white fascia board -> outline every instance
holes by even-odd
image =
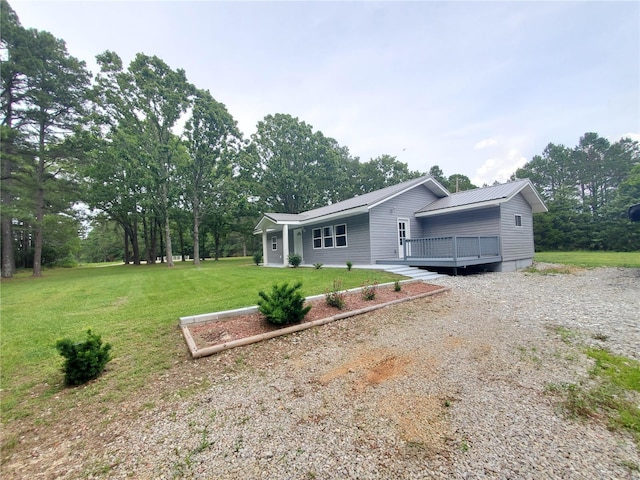
[[[533,213],[543,213],[549,211],[542,199],[534,187],[529,180],[528,183],[526,183],[518,190],[508,197],[507,201],[509,201],[518,194],[522,194],[525,199],[530,205]]]
[[[367,206],[362,206],[343,211],[307,219],[296,224],[303,226],[311,224],[328,222],[343,218],[351,217],[352,216],[368,212]]]
[[[462,205],[454,207],[450,207],[426,212],[416,213],[414,214],[417,218],[434,216],[453,213],[494,206],[498,206],[502,203],[506,201],[506,199],[495,199],[489,201],[481,202],[472,204]]]

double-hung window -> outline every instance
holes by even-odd
[[[275,251],[277,250],[277,236],[272,236],[272,240],[271,245],[272,243],[272,250]]]
[[[522,227],[522,215],[516,214],[515,217],[515,226],[518,227]]]
[[[323,248],[333,248],[334,244],[333,231],[333,227],[331,226],[325,226],[327,227],[323,227]]]
[[[322,229],[320,228],[316,228],[312,230],[313,244],[313,248],[316,249],[321,249],[322,247]]]
[[[346,224],[335,225],[335,244],[336,248],[347,247],[347,229]]]

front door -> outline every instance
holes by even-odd
[[[294,231],[293,229],[294,247],[294,253],[300,255],[301,258],[303,258],[303,234],[302,229],[295,229]]]
[[[410,224],[409,219],[403,218],[398,218],[398,254],[399,258],[404,258],[405,252],[405,240],[410,238]],[[407,249],[406,254],[410,256],[409,245],[407,245]]]

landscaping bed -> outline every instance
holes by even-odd
[[[258,312],[241,312],[237,315],[193,325],[182,325],[183,333],[193,356],[200,357],[226,349],[247,344],[321,324],[373,310],[391,303],[396,303],[437,293],[447,290],[441,286],[429,284],[419,281],[402,283],[400,291],[395,291],[394,284],[379,285],[375,287],[375,298],[366,300],[361,289],[354,289],[344,292],[344,307],[341,309],[328,305],[324,295],[307,298],[306,304],[311,305],[311,309],[302,322],[292,325],[275,325],[270,323]]]

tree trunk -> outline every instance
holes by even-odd
[[[41,264],[42,258],[43,236],[43,223],[45,202],[44,199],[44,185],[45,179],[44,175],[45,165],[45,147],[44,143],[45,139],[45,131],[44,124],[41,120],[39,132],[39,154],[38,163],[36,169],[36,187],[35,210],[35,219],[36,217],[34,232],[34,255],[32,276],[37,277],[42,275],[42,268]]]
[[[123,229],[124,235],[124,262],[127,266],[130,262],[129,245],[129,237],[126,229]]]
[[[11,215],[9,215],[10,209],[12,202],[12,196],[8,187],[11,183],[12,165],[9,157],[10,153],[5,151],[2,160],[2,175],[1,204],[3,209],[3,213],[1,217],[2,253],[1,274],[2,278],[11,278],[15,272],[15,257]]]
[[[194,266],[200,266],[200,260],[199,237],[199,225],[200,221],[199,214],[199,210],[197,196],[194,196],[194,204],[193,208],[194,222],[193,234],[194,256]]]
[[[219,233],[215,233],[214,235],[215,255],[215,259],[213,260],[219,260],[220,254],[220,245],[221,237]]]
[[[165,246],[167,262],[167,267],[173,267],[174,265],[172,257],[172,249],[170,227],[169,211],[168,192],[168,187],[166,181],[162,186],[162,194],[163,198],[164,208],[165,226],[164,224],[165,232]]]

